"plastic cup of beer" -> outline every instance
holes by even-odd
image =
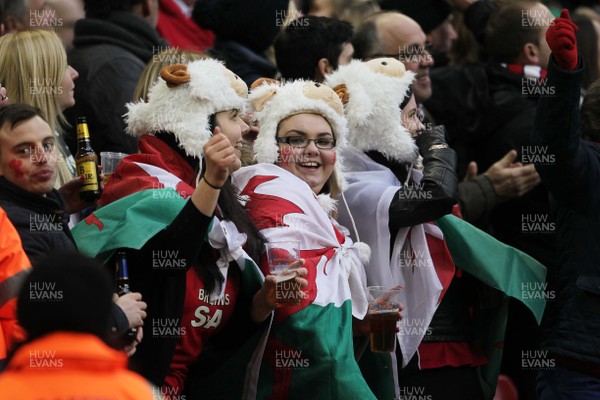
[[[101,164],[103,167],[102,173],[105,175],[105,181],[107,181],[110,176],[116,169],[121,160],[129,154],[117,152],[101,152],[100,154],[101,160]]]
[[[400,305],[399,295],[400,289],[381,286],[373,286],[368,287],[369,297],[369,307],[368,311],[370,323],[370,333],[371,351],[376,352],[394,352],[396,344],[396,327],[399,319]]]
[[[299,294],[300,288],[300,284],[295,281],[297,267],[292,265],[299,260],[299,241],[281,241],[279,242],[271,242],[265,244],[268,263],[271,275],[273,275],[277,278],[276,291],[276,300],[278,306],[296,306],[300,304],[301,298]]]

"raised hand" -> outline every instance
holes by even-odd
[[[220,187],[224,184],[228,177],[230,172],[235,169],[236,164],[239,164],[239,159],[235,152],[234,148],[227,137],[221,133],[220,127],[216,127],[213,135],[209,141],[204,145],[204,154],[206,162],[206,169],[204,176],[209,186],[216,187]]]
[[[546,40],[550,48],[559,67],[569,71],[575,69],[578,63],[578,53],[575,32],[580,28],[571,21],[568,9],[563,9],[559,17],[554,20],[552,25],[548,29],[546,33]]]
[[[514,162],[518,153],[514,150],[510,150],[504,157],[495,163],[484,173],[490,180],[497,195],[501,197],[505,200],[512,198],[520,197],[531,190],[541,182],[540,178],[535,169],[533,164],[523,166],[520,162]]]

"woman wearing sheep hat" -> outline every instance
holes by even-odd
[[[147,102],[128,103],[127,131],[139,139],[140,153],[126,157],[111,176],[100,201],[102,207],[86,220],[75,234],[84,253],[110,260],[117,249],[126,251],[131,287],[141,293],[148,306],[145,337],[130,360],[131,367],[171,395],[178,396],[189,392],[197,377],[189,376],[191,367],[196,363],[209,338],[221,331],[229,331],[228,352],[255,330],[255,324],[264,321],[275,307],[275,277],[268,277],[261,289],[262,275],[253,260],[259,260],[264,240],[238,201],[228,176],[241,166],[239,146],[248,127],[240,118],[239,113],[245,106],[248,88],[245,83],[217,60],[207,59],[162,68],[161,78],[150,90]],[[300,267],[297,281],[301,287],[307,284],[301,277],[306,271]],[[212,363],[209,369],[216,369],[218,365]]]
[[[442,241],[439,254],[430,249],[429,243],[440,240],[443,236],[436,226],[426,223],[451,212],[455,200],[457,181],[454,171],[456,160],[455,152],[447,147],[442,129],[427,131],[419,134],[415,141],[401,122],[402,105],[415,75],[396,59],[373,59],[368,62],[354,61],[328,76],[326,82],[331,87],[343,85],[346,95],[345,113],[349,122],[348,141],[352,147],[343,152],[348,171],[349,186],[344,195],[353,214],[361,238],[371,245],[373,253],[367,273],[368,285],[387,285],[391,282],[405,286],[400,299],[405,306],[404,320],[400,323],[401,331],[404,323],[413,326],[417,320],[426,329],[398,335],[400,345],[398,349],[399,367],[405,367],[416,351],[435,312],[442,294],[448,286],[450,280],[443,272],[454,269]],[[349,223],[350,216],[341,209],[340,220]],[[436,264],[437,269],[426,267]],[[423,170],[417,171],[422,162]]]
[[[497,363],[502,356],[497,344],[503,339],[505,316],[504,303],[495,304],[484,317],[475,291],[473,277],[517,298],[523,295],[512,290],[521,284],[512,278],[518,273],[529,274],[518,278],[524,281],[543,281],[544,267],[524,254],[502,244],[451,214],[456,209],[457,179],[455,172],[456,154],[447,146],[443,126],[418,132],[423,126],[414,118],[415,104],[409,89],[414,77],[397,59],[383,58],[367,62],[355,61],[341,67],[326,78],[326,85],[344,89],[345,114],[349,125],[348,141],[351,146],[342,151],[348,184],[344,197],[354,218],[340,207],[340,221],[344,224],[355,223],[361,238],[372,247],[372,257],[366,272],[369,285],[405,285],[400,298],[405,307],[398,334],[397,359],[389,360],[366,350],[361,364],[367,380],[379,398],[390,398],[401,393],[418,393],[436,398],[453,399],[482,399],[493,395],[498,374]],[[475,324],[488,317],[485,336],[475,344]],[[529,307],[541,318],[543,307],[529,303]],[[479,371],[477,367],[484,365],[487,371]],[[493,356],[494,364],[488,364]]]
[[[260,126],[260,131],[254,144],[255,157],[259,164],[242,168],[233,174],[232,181],[239,189],[249,214],[266,239],[270,241],[299,240],[300,254],[308,271],[307,297],[297,306],[280,307],[276,310],[259,375],[257,397],[279,399],[336,399],[363,400],[376,398],[367,385],[354,358],[352,335],[352,318],[363,319],[367,310],[365,287],[364,266],[369,256],[369,247],[362,243],[353,243],[347,230],[335,221],[336,203],[332,197],[340,194],[345,186],[338,149],[346,145],[347,126],[340,97],[325,85],[306,81],[296,81],[282,85],[272,79],[253,83],[250,99]],[[261,263],[264,273],[269,268],[265,263]]]

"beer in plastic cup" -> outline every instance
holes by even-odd
[[[277,279],[276,290],[276,299],[278,306],[299,305],[301,300],[299,293],[300,289],[300,284],[296,282],[296,267],[289,267],[299,259],[299,241],[283,241],[281,242],[271,242],[265,244],[270,271]]]
[[[369,310],[371,351],[376,352],[391,352],[395,351],[396,341],[396,328],[399,318],[400,306],[399,295],[400,289],[380,286],[368,287],[369,295]]]

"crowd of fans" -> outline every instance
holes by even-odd
[[[600,195],[600,1],[591,0],[0,0],[0,399],[278,399],[577,400],[600,399]],[[369,349],[368,286],[401,287],[395,351],[382,353]],[[85,181],[76,168],[78,117],[87,118],[93,151],[127,153],[109,177],[98,167],[102,194],[96,201],[84,202],[78,194]],[[291,264],[296,304],[283,306],[275,297],[280,284],[271,272],[264,244],[297,240],[299,258]],[[130,293],[117,293],[117,268],[127,268]]]

